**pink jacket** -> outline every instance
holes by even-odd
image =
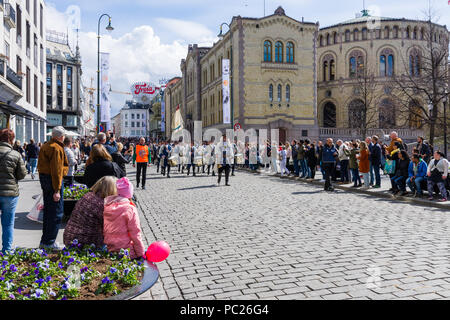
[[[104,223],[104,242],[110,252],[119,252],[121,248],[125,249],[129,249],[131,259],[143,257],[145,253],[144,245],[142,241],[139,216],[136,207],[129,201],[131,200],[118,196],[110,196],[105,199],[104,214],[103,213]]]

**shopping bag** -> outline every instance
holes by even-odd
[[[395,172],[395,160],[386,159],[384,170],[384,173],[387,174],[394,174]]]
[[[36,203],[30,211],[30,212],[27,216],[27,218],[31,220],[36,222],[43,223],[44,207],[42,193],[37,199]]]

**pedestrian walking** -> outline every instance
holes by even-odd
[[[29,165],[29,173],[31,173],[31,176],[33,180],[34,180],[36,172],[38,159],[39,153],[39,148],[36,144],[34,140],[35,139],[30,139],[30,144],[27,145],[27,151],[26,149],[27,157],[27,161]]]
[[[52,129],[52,136],[51,140],[43,145],[40,151],[38,161],[38,169],[40,182],[43,194],[44,209],[43,222],[43,232],[39,246],[43,248],[52,249],[59,249],[59,245],[55,243],[61,223],[64,212],[63,201],[63,177],[66,176],[69,170],[69,163],[66,155],[64,151],[64,141],[66,133],[65,128],[58,126]]]
[[[149,147],[145,143],[145,138],[141,137],[138,144],[136,145],[133,156],[133,167],[137,166],[136,179],[136,186],[138,189],[141,182],[142,184],[142,189],[145,190],[147,170],[147,168],[149,165]]]
[[[5,254],[11,250],[13,242],[14,225],[16,208],[18,203],[19,195],[19,188],[18,181],[24,179],[27,173],[23,159],[19,152],[13,150],[13,146],[15,135],[13,131],[9,129],[4,129],[0,131],[0,203],[2,234],[2,253]]]
[[[218,165],[218,180],[217,184],[220,185],[221,180],[223,172],[225,171],[225,185],[229,187],[229,178],[231,166],[233,162],[234,158],[233,149],[231,143],[227,140],[226,135],[223,135],[222,140],[216,147],[216,162]]]

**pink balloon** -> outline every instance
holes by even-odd
[[[148,261],[153,262],[161,262],[165,260],[169,255],[171,250],[169,245],[167,242],[163,241],[159,241],[152,243],[148,248],[146,252],[146,257]]]

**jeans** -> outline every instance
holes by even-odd
[[[341,182],[349,182],[350,178],[349,180],[348,170],[349,160],[342,160],[340,161],[341,167],[340,166],[341,178]]]
[[[371,176],[370,181],[372,185],[373,183],[373,179],[372,175],[374,172],[375,178],[375,185],[377,186],[381,186],[380,166],[380,164],[377,164],[375,165],[371,164],[370,167]]]
[[[407,179],[406,184],[408,185],[412,192],[416,192],[415,191],[419,194],[422,194],[421,184],[422,182],[423,181],[427,179],[424,177],[417,177],[413,180],[412,181],[412,177],[411,177]]]
[[[324,164],[323,162],[323,167],[325,174],[324,178],[325,180],[325,184],[324,189],[327,190],[331,188],[332,188],[331,177],[332,173],[334,169],[335,163],[331,162],[325,162]]]
[[[36,158],[30,158],[29,161],[30,169],[32,175],[33,173],[33,176],[36,172],[38,159]]]
[[[352,175],[352,183],[353,181],[355,186],[358,185],[362,184],[359,172],[359,169],[357,168],[353,169],[351,169]]]
[[[300,165],[300,169],[302,174],[301,177],[305,177],[303,178],[309,177],[309,168],[308,170],[306,159],[301,159],[300,161],[299,159]]]
[[[14,224],[16,207],[18,202],[18,197],[0,197],[1,224],[2,226],[2,253],[6,253],[6,252],[11,250],[13,241]]]
[[[299,166],[299,162],[297,158],[295,158],[297,157],[293,158],[293,164],[294,168],[295,176],[299,176],[299,172],[300,170]]]
[[[392,183],[393,181],[394,190],[397,190],[406,191],[406,185],[405,183],[407,178],[403,176],[393,176],[391,179]]]
[[[370,186],[370,176],[369,172],[365,173],[362,173],[365,187],[369,188]]]
[[[58,234],[61,224],[64,213],[63,190],[63,184],[60,191],[61,196],[58,202],[53,201],[53,196],[55,192],[52,183],[52,179],[50,175],[40,174],[40,182],[43,193],[44,208],[43,227],[43,234],[41,238],[41,245],[50,246],[54,244]]]

